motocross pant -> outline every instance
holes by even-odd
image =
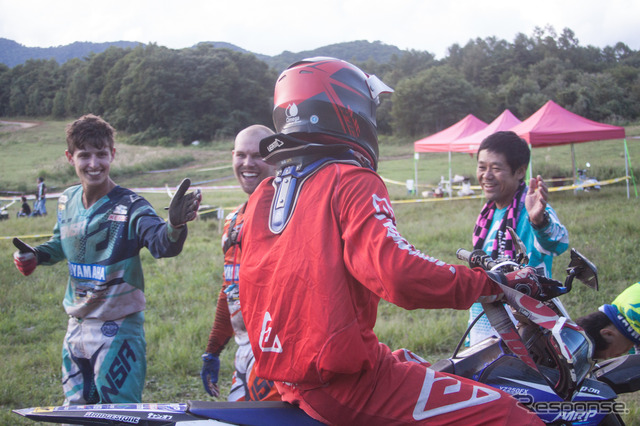
[[[228,401],[279,401],[281,398],[273,381],[263,379],[256,376],[253,369],[254,361],[253,353],[251,349],[251,344],[247,343],[239,346],[236,352],[235,359],[235,369],[232,380]]]
[[[299,406],[313,418],[330,425],[403,425],[412,424],[449,425],[453,424],[470,425],[543,425],[542,421],[510,395],[496,389],[468,379],[431,370],[428,363],[406,350],[399,350],[392,353],[387,346],[380,344],[377,361],[372,369],[349,375],[337,375],[327,384],[321,387],[279,382],[276,383],[283,400]]]
[[[146,373],[146,343],[144,333],[144,312],[139,312],[114,321],[108,321],[70,317],[62,351],[62,381],[65,398],[64,405],[78,405],[104,403],[138,403],[142,401],[142,394]]]

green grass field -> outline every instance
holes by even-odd
[[[189,225],[189,238],[178,258],[155,260],[145,250],[142,257],[146,281],[147,308],[145,329],[148,346],[148,374],[143,400],[147,402],[181,402],[190,399],[211,399],[203,390],[199,375],[203,353],[211,326],[222,275],[219,222],[215,219],[197,221]],[[32,424],[9,411],[28,406],[59,405],[63,401],[60,379],[60,352],[67,319],[61,304],[67,277],[66,264],[38,268],[30,277],[23,277],[13,266],[11,236],[24,236],[30,244],[38,244],[46,239],[28,236],[50,234],[55,220],[54,213],[42,218],[16,218],[18,203],[9,207],[10,220],[0,221],[0,314],[0,424]],[[627,198],[626,185],[620,183],[603,187],[599,192],[558,191],[550,193],[550,202],[570,233],[571,244],[599,267],[600,291],[596,292],[578,284],[563,300],[571,315],[576,318],[610,301],[627,286],[640,280],[640,270],[635,253],[640,235],[639,202],[631,186],[631,198]],[[118,138],[116,159],[112,169],[116,182],[127,187],[154,187],[175,186],[184,176],[208,186],[227,186],[236,184],[230,166],[231,141],[197,147],[165,148],[126,145],[126,134]],[[414,202],[402,184],[388,183],[400,232],[420,250],[448,262],[459,263],[454,255],[458,248],[470,248],[471,231],[484,200],[474,199]],[[45,122],[40,126],[15,132],[0,132],[0,191],[34,192],[36,176],[44,175],[52,193],[76,182],[72,169],[64,159],[64,122]],[[468,312],[450,310],[428,311],[424,310],[406,311],[382,301],[376,328],[379,339],[393,348],[407,347],[432,362],[450,355],[466,326]],[[624,145],[621,140],[575,144],[576,162],[579,168],[587,161],[592,164],[590,174],[603,178],[624,176]],[[386,143],[382,141],[379,174],[393,182],[403,182],[415,176],[412,141]],[[545,176],[571,176],[570,145],[534,150],[532,163],[535,172]],[[448,173],[448,154],[422,154],[418,164],[418,183],[433,186]],[[245,199],[239,188],[204,190],[203,204],[231,208]],[[220,377],[224,395],[228,392],[235,349],[233,341],[223,353]],[[640,176],[640,141],[631,137],[640,134],[640,126],[627,128],[629,152],[635,175]],[[475,177],[475,160],[467,154],[452,155],[452,173]],[[627,424],[640,424],[640,394],[621,397],[632,411],[624,417]],[[143,193],[163,216],[169,199],[165,193]],[[561,278],[570,258],[566,252],[554,262],[554,278]],[[48,212],[55,212],[55,201],[48,200]]]

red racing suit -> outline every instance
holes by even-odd
[[[428,364],[401,359],[378,340],[373,331],[380,297],[405,309],[469,308],[480,296],[501,293],[496,284],[482,271],[446,264],[419,251],[399,234],[385,185],[374,171],[347,164],[333,163],[322,168],[306,180],[300,192],[295,209],[285,229],[279,235],[270,232],[268,222],[274,190],[273,178],[264,180],[249,200],[241,240],[243,252],[240,275],[242,310],[255,358],[256,375],[275,381],[284,400],[298,404],[313,417],[328,424],[364,424],[453,423],[542,424],[534,415],[505,393],[469,380],[433,371]]]

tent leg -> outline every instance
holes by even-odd
[[[625,137],[624,141],[625,167],[625,176],[629,177],[628,157],[627,154],[627,142]],[[628,200],[630,197],[630,193],[629,180],[627,177],[626,182],[627,196]]]
[[[626,137],[624,140],[625,163],[625,172],[626,176],[630,178],[633,182],[634,189],[636,198],[638,197],[638,193],[635,180],[635,179],[632,168],[630,171],[630,161],[628,151],[628,147]],[[627,179],[627,197],[630,198],[629,185],[629,179]]]
[[[450,150],[448,154],[449,156],[449,185],[448,183],[449,189],[449,197],[451,200],[452,196],[452,189],[453,191],[452,184],[452,161],[451,152]]]
[[[574,145],[575,144],[571,143],[571,157],[572,161],[573,179],[573,185],[575,186],[577,183],[577,173],[575,161],[575,156]],[[574,189],[574,194],[577,194],[577,188]]]
[[[417,198],[418,194],[418,167],[419,153],[415,152],[414,155],[414,172],[415,184],[414,189],[415,187],[415,195]]]

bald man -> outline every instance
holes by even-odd
[[[214,322],[210,334],[205,354],[202,355],[203,365],[201,372],[204,388],[211,396],[218,397],[220,394],[217,382],[220,364],[219,356],[229,340],[233,337],[238,345],[235,358],[235,368],[228,400],[235,401],[279,400],[280,397],[272,381],[263,380],[252,374],[254,358],[240,308],[238,279],[240,264],[240,247],[237,243],[237,237],[242,227],[246,201],[226,217],[224,231],[222,237],[222,248],[225,256],[223,282],[217,304]],[[260,183],[266,178],[274,175],[274,167],[264,162],[259,152],[259,141],[275,132],[263,125],[252,125],[239,132],[235,139],[232,157],[234,174],[244,192],[250,196]]]

